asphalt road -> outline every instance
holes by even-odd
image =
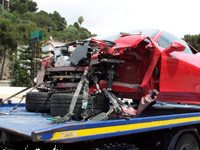
[[[4,86],[6,87],[0,87],[0,98],[1,98],[5,99],[14,94],[26,88],[27,87],[8,87]],[[21,100],[22,96],[26,94],[28,91],[26,91],[22,93],[12,98],[11,97],[12,102],[19,102],[17,101]]]

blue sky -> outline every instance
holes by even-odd
[[[35,0],[38,4],[39,8],[48,12],[58,11],[62,16],[66,18],[68,24],[72,24],[76,21],[79,16],[83,16],[85,20],[82,25],[87,28],[94,33],[99,35],[109,33],[125,31],[141,28],[159,29],[167,31],[172,33],[182,38],[186,34],[200,34],[200,10],[199,12],[200,0]]]

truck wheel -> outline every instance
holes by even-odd
[[[73,94],[53,94],[51,98],[51,103],[50,112],[52,116],[60,116],[62,117],[68,113],[72,98],[73,98]],[[87,110],[87,114],[88,112],[89,117],[92,117],[99,113],[103,111],[107,111],[109,108],[109,106],[105,105],[105,103],[100,104],[102,105],[97,105],[96,103],[96,99],[93,98],[95,97],[90,97],[88,101]],[[82,114],[84,111],[84,109],[82,109],[82,105],[83,97],[84,96],[80,95],[77,100],[77,102],[74,109],[74,114],[76,115],[76,119],[82,119],[81,113]],[[106,110],[105,108],[106,106]]]
[[[31,92],[27,94],[26,99],[26,109],[29,111],[34,112],[49,113],[50,111],[50,99],[47,99],[48,93],[46,92]]]
[[[188,133],[187,133],[183,135],[182,135],[178,141],[176,145],[175,150],[199,150],[199,147],[196,139],[192,134]]]

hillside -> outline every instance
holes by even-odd
[[[0,80],[5,79],[9,79],[11,75],[11,65],[13,65],[13,60],[16,60],[14,66],[14,86],[28,86],[32,80],[31,74],[32,74],[31,70],[22,66],[31,66],[30,62],[29,64],[22,65],[24,60],[32,60],[32,55],[33,45],[30,41],[30,33],[33,31],[38,30],[43,32],[43,43],[51,38],[52,39],[60,41],[66,41],[70,42],[70,41],[86,39],[92,37],[93,35],[88,29],[83,27],[84,19],[81,15],[73,25],[67,24],[67,20],[58,13],[60,12],[54,11],[53,13],[49,13],[42,10],[38,11],[37,3],[31,0],[10,0],[10,4],[4,7],[0,6],[0,54],[1,60],[0,71]],[[23,50],[24,55],[17,57],[17,45],[26,45],[29,47]],[[24,83],[19,83],[19,82],[27,81]]]

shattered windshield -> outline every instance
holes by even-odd
[[[152,29],[143,29],[139,30],[136,30],[129,33],[134,34],[142,34],[140,35],[148,36],[153,39],[154,37],[158,32],[158,30]]]
[[[120,33],[133,34],[140,34],[145,36],[149,36],[150,38],[154,38],[154,37],[158,32],[158,30],[152,29],[140,29],[136,30],[130,31],[116,33],[108,34],[100,36],[93,37],[96,39],[108,41],[113,41],[114,43],[115,39],[116,39],[122,36],[121,35]]]

